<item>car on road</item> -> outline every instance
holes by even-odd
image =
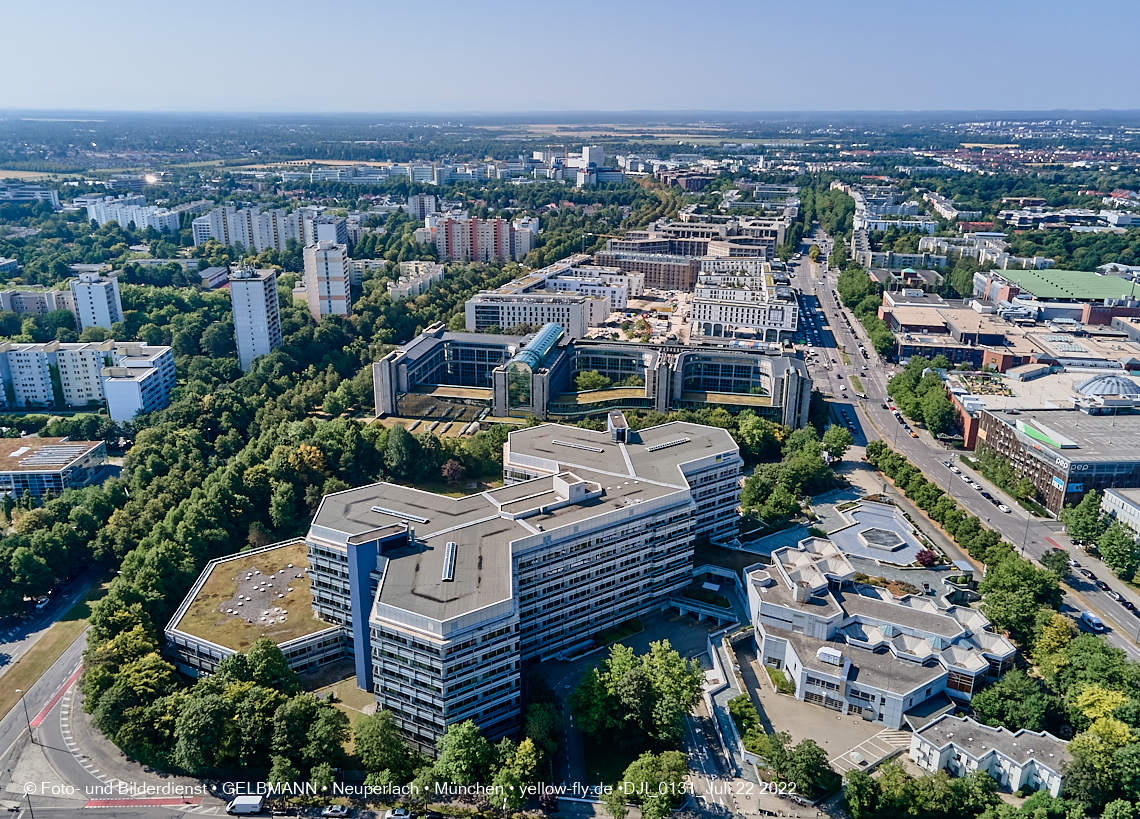
[[[350,809],[346,806],[333,804],[335,805],[327,805],[321,812],[321,817],[348,817]]]
[[[1118,602],[1125,608],[1130,611],[1134,612],[1137,610],[1135,605],[1129,601],[1125,599],[1121,598]]]
[[[971,482],[970,484],[971,488],[972,488],[978,491],[982,491],[983,487],[979,484],[975,482]]]
[[[949,461],[945,461],[941,462],[943,466],[945,466],[949,468],[951,466],[951,462]]]
[[[1094,581],[1095,586],[1102,591],[1110,591],[1110,588],[1107,583],[1098,579],[1099,580]]]
[[[910,437],[914,438],[915,439],[919,438],[919,434],[912,430],[909,433]]]
[[[982,497],[986,499],[987,500],[994,500],[992,495],[986,491],[982,491],[981,493]]]
[[[1068,565],[1072,568],[1080,568],[1081,564],[1077,561],[1071,558],[1068,561]]]
[[[1081,622],[1094,632],[1098,633],[1102,633],[1106,630],[1104,625],[1098,616],[1089,611],[1084,611],[1080,616]]]
[[[1006,513],[1010,513],[1011,509],[1007,506],[999,503],[998,506],[999,511]]]
[[[1085,578],[1093,581],[1097,581],[1096,575],[1091,571],[1087,569],[1082,568],[1079,573],[1085,577]]]
[[[883,403],[880,405],[882,409],[886,410],[888,409],[888,405],[884,403]]]
[[[1119,593],[1114,590],[1106,589],[1106,594],[1117,602],[1122,602],[1124,598]]]
[[[971,482],[971,479],[967,476],[959,473],[959,479],[968,484],[972,483]]]
[[[950,470],[955,474],[957,474],[962,475],[961,471],[958,467],[954,466],[950,466]]]

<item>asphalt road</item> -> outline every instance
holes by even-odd
[[[886,391],[887,380],[900,368],[878,357],[857,320],[839,305],[835,288],[837,274],[827,270],[826,263],[812,264],[805,255],[801,262],[793,266],[793,286],[800,290],[804,304],[823,308],[823,319],[819,322],[818,361],[808,366],[819,391],[833,395],[834,414],[838,421],[845,406],[857,429],[856,445],[882,437],[920,469],[924,475],[948,492],[962,507],[999,532],[1024,555],[1038,559],[1055,546],[1064,548],[1118,593],[1140,609],[1140,597],[1122,585],[1103,564],[1072,548],[1059,520],[1035,518],[1001,490],[954,458],[950,450],[925,432],[917,430],[919,438],[911,438],[889,410],[882,409],[881,404],[891,404]],[[1070,589],[1080,593],[1079,597],[1067,589],[1062,611],[1074,616],[1090,607],[1099,614],[1109,630],[1105,637],[1110,643],[1123,649],[1132,659],[1140,659],[1140,648],[1137,644],[1140,620],[1110,596],[1077,573],[1067,580]],[[1001,512],[942,463],[947,460],[1011,509],[1010,514]],[[858,375],[868,399],[856,400],[850,375]],[[843,347],[851,357],[851,366],[844,364],[838,348]],[[868,348],[866,361],[858,350],[860,342]],[[830,247],[829,240],[814,239],[822,247]]]
[[[8,619],[0,628],[0,676],[7,672],[14,662],[26,653],[61,616],[71,609],[73,605],[85,596],[98,579],[98,571],[89,570],[53,596],[48,606],[43,611],[34,611],[24,622],[14,622]]]

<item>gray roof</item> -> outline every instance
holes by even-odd
[[[869,687],[898,694],[905,694],[943,677],[947,670],[937,663],[927,666],[899,659],[889,653],[876,653],[840,642],[824,640],[800,633],[781,631],[769,632],[773,638],[788,640],[805,669],[832,676],[836,674],[841,668],[818,659],[816,652],[821,647],[826,646],[840,652],[852,662],[846,679],[856,688],[860,682]]]
[[[739,450],[727,430],[677,421],[631,433],[623,456],[622,447],[612,441],[609,433],[553,424],[547,424],[510,432],[508,444],[509,452],[545,458],[556,462],[564,469],[589,469],[617,476],[630,476],[671,486],[687,486],[679,466],[711,455],[724,454],[737,455]],[[653,447],[674,442],[682,442],[650,452]]]
[[[847,615],[864,617],[886,623],[908,626],[920,631],[942,636],[952,641],[964,635],[965,630],[956,620],[945,615],[932,613],[852,592],[833,592]]]
[[[1039,447],[1051,452],[1067,461],[1086,462],[1100,461],[1111,462],[1140,461],[1140,414],[1092,415],[1072,409],[1068,410],[1022,410],[1016,415],[982,410],[1012,427],[1016,427],[1018,421],[1037,423],[1071,440],[1077,446],[1055,447],[1043,440],[1037,439]]]
[[[1084,395],[1110,396],[1127,395],[1140,395],[1140,386],[1134,381],[1124,376],[1116,374],[1101,374],[1088,379],[1077,386],[1075,390]]]
[[[1045,732],[1040,733],[1023,730],[1012,732],[1006,729],[987,726],[968,718],[946,715],[919,730],[918,735],[935,747],[941,749],[951,744],[977,761],[995,751],[1019,764],[1023,764],[1032,759],[1059,773],[1063,763],[1069,760],[1067,742]]]

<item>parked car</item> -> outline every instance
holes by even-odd
[[[347,817],[350,810],[346,805],[327,805],[321,812],[321,817]]]
[[[998,504],[998,508],[1000,512],[1006,513],[1010,513],[1011,509],[1007,506],[1003,504]]]
[[[1081,568],[1079,573],[1089,580],[1096,581],[1096,575],[1088,569]]]
[[[1103,591],[1110,591],[1110,587],[1103,581],[1097,580],[1093,582],[1097,588]]]
[[[944,461],[943,460],[942,465],[946,467],[951,467],[951,462],[949,461]]]
[[[1128,600],[1122,598],[1117,602],[1120,602],[1123,607],[1130,611],[1136,612],[1136,606]]]
[[[959,468],[955,466],[951,466],[950,469],[953,473],[961,475],[962,474],[960,469]]]
[[[1081,564],[1077,561],[1071,558],[1068,561],[1068,565],[1072,568],[1080,568]]]
[[[987,500],[993,500],[993,496],[989,493],[986,491],[982,491],[981,496]]]

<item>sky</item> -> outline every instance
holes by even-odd
[[[2,0],[4,46],[0,51],[0,109],[49,111],[475,113],[579,111],[846,111],[1140,109],[1140,86],[1128,65],[1106,58],[1140,30],[1140,4],[1134,0],[1100,0],[1094,8],[1077,0],[733,0],[572,0],[562,3],[507,0],[199,0],[189,3],[128,0]]]

